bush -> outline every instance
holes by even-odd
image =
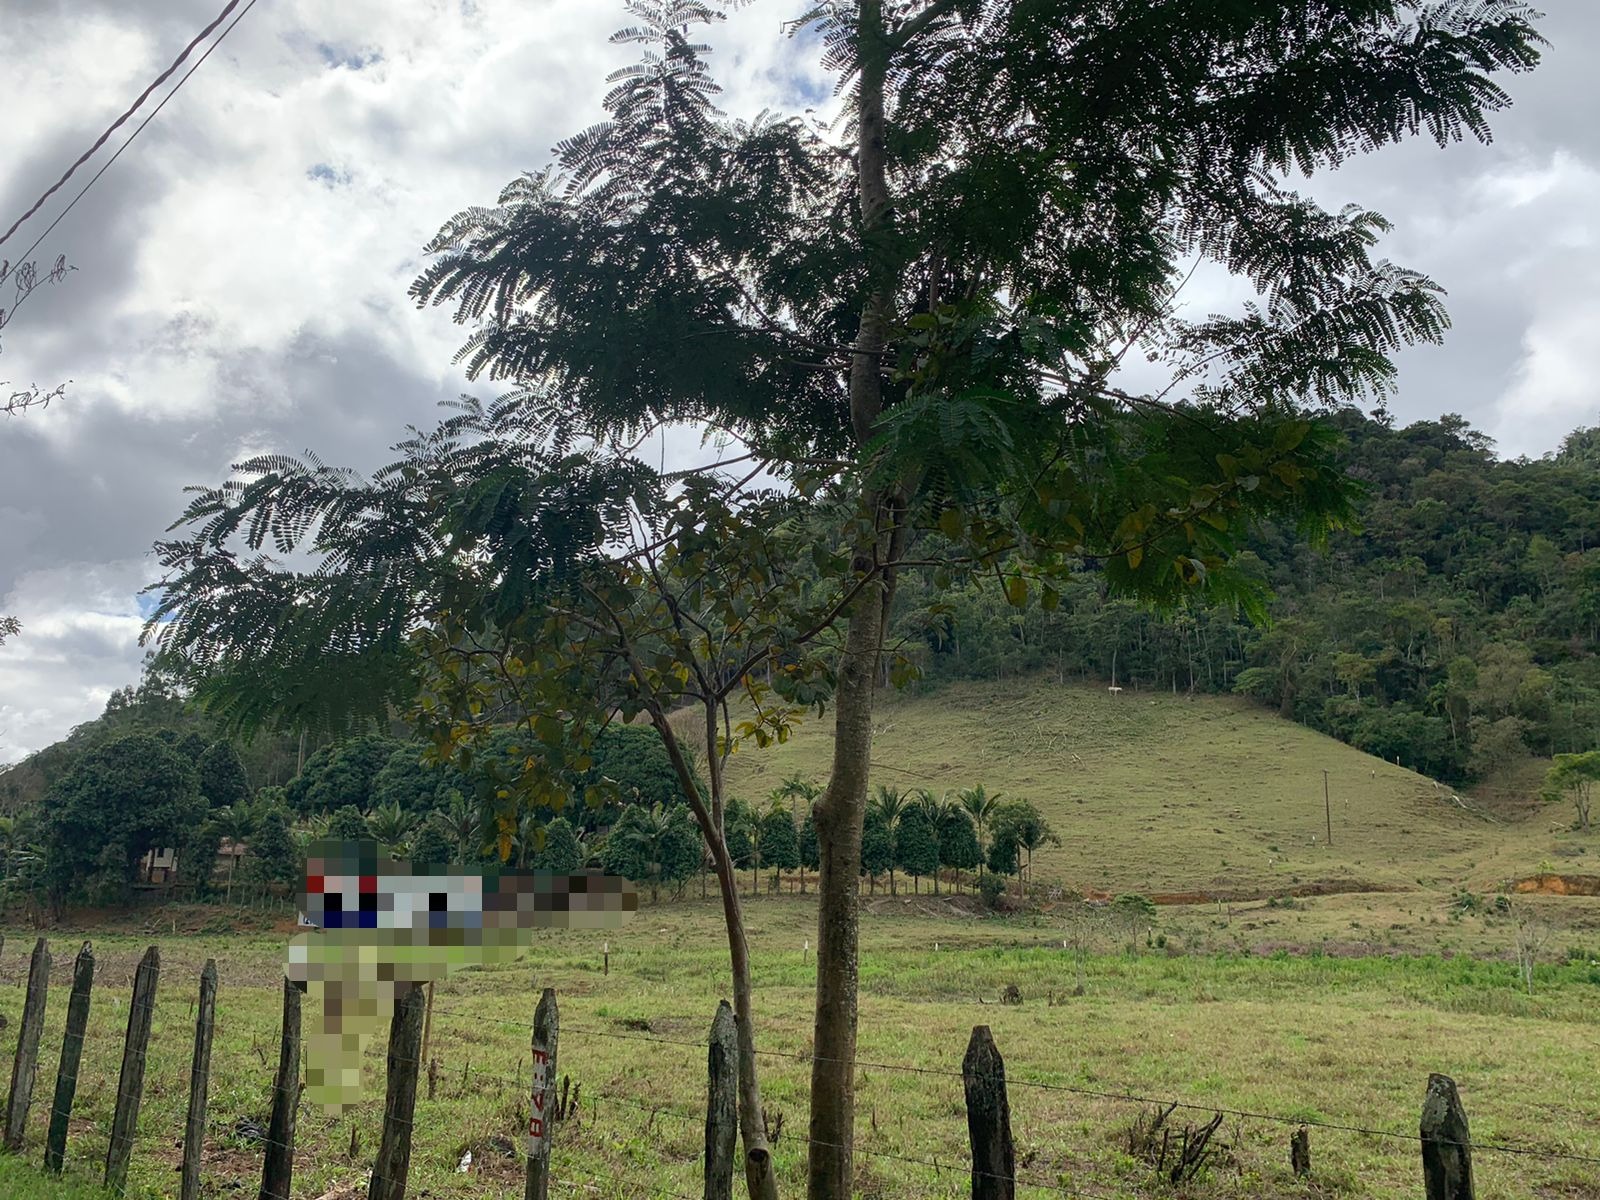
[[[1006,887],[1003,877],[993,874],[986,874],[979,881],[978,890],[985,904],[992,909],[997,907]]]
[[[372,835],[368,823],[360,811],[354,805],[346,805],[335,811],[328,824],[326,835],[329,839],[344,841],[357,841],[370,839]]]
[[[282,810],[270,809],[263,817],[253,839],[243,866],[243,876],[248,882],[267,883],[298,884],[303,878],[304,866],[299,850],[290,834],[287,819]]]

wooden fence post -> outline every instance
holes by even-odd
[[[21,1151],[25,1136],[26,1124],[37,1067],[37,1058],[44,1020],[51,961],[46,939],[42,937],[37,940],[30,963],[24,1006],[13,1067],[10,1096],[7,1105],[3,1145],[7,1151]]]
[[[127,1173],[137,1126],[160,967],[160,954],[157,946],[152,945],[147,950],[136,969],[115,1108],[105,1168],[105,1187],[120,1193],[125,1191]]]
[[[217,984],[217,967],[214,959],[207,959],[201,975],[194,1048],[191,1068],[189,1102],[185,1130],[180,1191],[180,1200],[199,1200],[201,1176],[200,1172],[206,1122],[209,1075]]]
[[[301,990],[286,978],[283,983],[283,1002],[279,1062],[274,1084],[273,1099],[258,1200],[289,1200],[292,1184],[296,1119],[299,1097],[299,1063],[301,1052]]]
[[[719,1004],[710,1032],[708,1059],[708,1096],[705,1136],[704,1200],[731,1200],[737,1127],[737,1085],[739,1062],[734,1013],[725,999]]]
[[[1466,1115],[1460,1101],[1455,1081],[1444,1074],[1430,1074],[1422,1110],[1420,1126],[1422,1158],[1426,1200],[1474,1200],[1475,1195],[1472,1172],[1470,1134]]]
[[[1300,1178],[1309,1176],[1311,1168],[1308,1127],[1300,1126],[1291,1134],[1291,1164],[1294,1175]]]
[[[971,1193],[974,1200],[1013,1200],[1015,1192],[1015,1162],[1003,1061],[988,1026],[975,1026],[962,1064],[972,1158]]]
[[[530,1116],[525,1147],[527,1155],[524,1200],[546,1200],[549,1180],[549,1160],[555,1111],[554,1100],[559,1031],[559,1012],[554,988],[544,988],[534,1014],[531,1048],[533,1075]]]
[[[74,1100],[91,999],[95,962],[91,944],[85,941],[76,957],[52,1109],[48,1128],[45,1164],[47,1170],[58,1173],[63,1169],[68,1126]]]
[[[368,1200],[404,1200],[407,1183],[420,1059],[421,1040],[425,1006],[425,991],[421,985],[412,985],[396,997],[390,1032],[387,1062],[387,1089],[384,1120],[378,1154],[368,1191]]]

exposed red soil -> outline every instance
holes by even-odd
[[[1529,877],[1515,882],[1512,889],[1517,893],[1591,897],[1600,895],[1600,876],[1588,875],[1567,875],[1547,873]]]

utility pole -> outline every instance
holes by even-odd
[[[1327,843],[1331,848],[1331,802],[1329,796],[1329,771],[1324,768],[1325,815],[1326,825]]]

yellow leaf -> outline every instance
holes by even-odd
[[[1137,546],[1127,551],[1127,561],[1130,570],[1137,570],[1142,562],[1144,552],[1142,547]]]

